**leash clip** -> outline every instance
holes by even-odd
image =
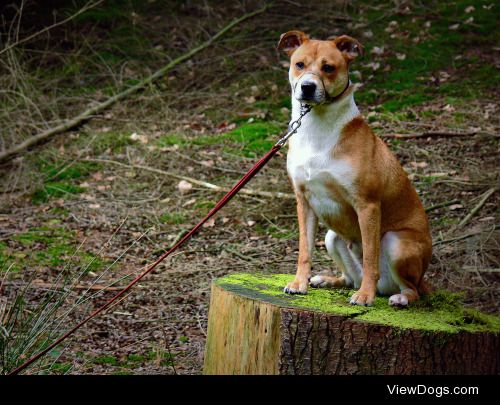
[[[291,136],[297,132],[302,123],[302,118],[311,111],[313,107],[311,105],[307,104],[301,104],[301,111],[299,116],[298,119],[289,124],[289,129],[287,133],[280,139],[278,141],[275,145],[276,146],[282,147]]]

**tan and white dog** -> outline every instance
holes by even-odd
[[[313,287],[353,287],[359,290],[350,299],[351,304],[371,305],[377,293],[390,296],[389,305],[405,306],[419,298],[419,293],[427,292],[422,278],[431,258],[432,246],[427,217],[417,194],[400,164],[381,139],[374,134],[362,117],[353,99],[354,86],[350,84],[348,73],[349,65],[363,50],[361,44],[353,38],[344,35],[331,40],[313,40],[301,31],[290,31],[281,36],[278,47],[291,57],[289,76],[292,92],[292,121],[298,118],[302,103],[313,105],[312,111],[303,118],[301,127],[290,140],[287,161],[287,170],[296,195],[300,236],[298,266],[295,279],[283,289],[288,294],[306,294],[309,284]],[[319,219],[328,229],[325,241],[327,251],[343,273],[341,277],[318,275],[311,278],[311,263]]]

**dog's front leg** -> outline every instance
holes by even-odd
[[[380,251],[381,214],[380,203],[375,202],[361,204],[357,211],[362,240],[363,260],[363,275],[360,288],[351,298],[350,303],[360,305],[372,305],[375,298],[377,283],[380,277],[379,263]]]
[[[318,220],[315,214],[301,191],[296,193],[297,203],[297,211],[299,227],[299,253],[297,270],[295,279],[284,288],[284,292],[292,294],[306,294],[311,273],[312,256],[315,243],[315,238],[317,230]]]

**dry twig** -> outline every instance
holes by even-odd
[[[117,161],[102,159],[93,159],[89,158],[84,160],[91,162],[112,164],[131,169],[138,169],[166,176],[172,177],[179,180],[184,180],[197,185],[219,192],[226,192],[230,191],[230,188],[223,187],[210,183],[185,176],[180,175],[159,169],[141,165],[130,165]],[[268,198],[295,199],[294,195],[288,193],[276,192],[272,192],[242,188],[239,193],[254,196],[259,196]]]
[[[454,230],[459,228],[462,227],[469,222],[472,218],[482,207],[486,202],[491,195],[496,191],[496,190],[495,186],[486,191],[479,202],[463,220],[452,230]]]

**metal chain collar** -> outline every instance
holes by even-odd
[[[301,111],[299,116],[298,119],[289,124],[289,131],[280,139],[278,141],[274,146],[278,146],[282,147],[291,136],[296,133],[300,126],[301,126],[301,122],[304,116],[309,113],[312,109],[313,108],[311,105],[305,104],[301,104]]]

